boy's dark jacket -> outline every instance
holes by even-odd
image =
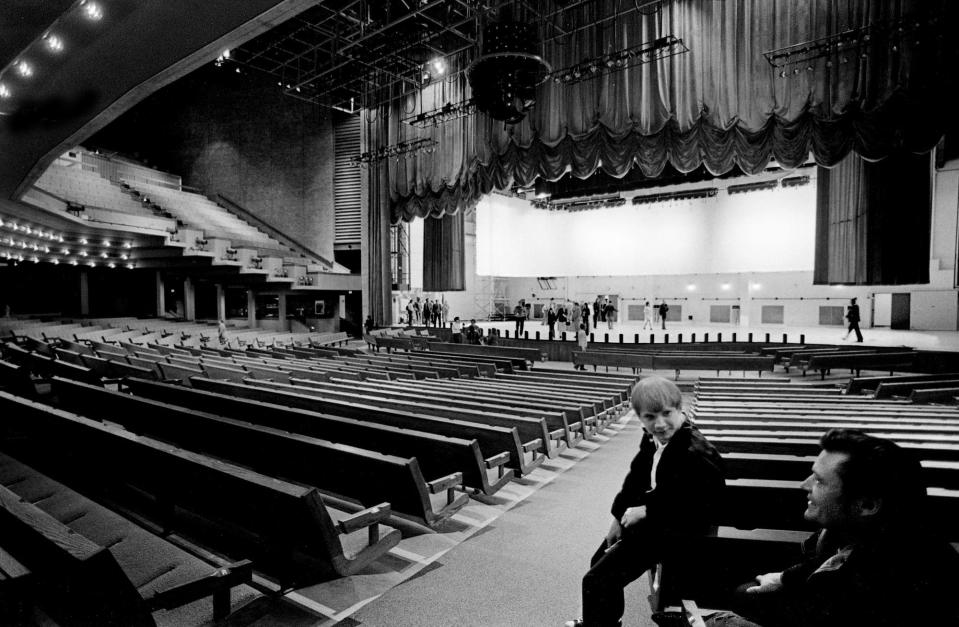
[[[644,431],[639,453],[634,458],[620,491],[614,499],[611,512],[618,521],[628,507],[647,505],[647,522],[669,535],[703,535],[716,524],[722,491],[725,485],[723,460],[713,445],[687,420],[675,433],[663,453],[657,468],[657,488],[650,491],[650,475],[655,447],[652,437]]]

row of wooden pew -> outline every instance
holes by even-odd
[[[699,379],[690,418],[722,453],[727,466],[727,487],[716,536],[699,540],[688,549],[698,562],[718,565],[683,580],[678,565],[665,567],[674,575],[669,591],[675,594],[685,585],[684,595],[699,596],[700,604],[721,606],[730,587],[748,580],[759,573],[783,569],[798,558],[798,542],[813,529],[803,517],[807,496],[800,484],[810,475],[812,463],[820,450],[819,437],[831,428],[851,428],[891,440],[914,452],[921,461],[931,512],[915,514],[941,522],[941,530],[951,542],[959,542],[959,432],[959,406],[918,405],[906,399],[847,393],[849,388],[859,390],[897,382],[895,377],[869,377],[843,385],[824,383],[807,384],[791,380],[743,380]]]
[[[440,530],[471,496],[488,500],[513,479],[532,472],[547,459],[589,437],[623,412],[634,378],[544,369],[520,370],[527,360],[497,353],[380,355],[303,347],[173,350],[92,341],[79,343],[24,342],[2,348],[9,371],[0,366],[0,386],[9,386],[15,375],[33,399],[0,392],[0,424],[4,453],[45,473],[151,527],[173,532],[217,556],[222,566],[238,560],[238,571],[249,573],[248,559],[259,572],[287,586],[355,573],[390,550],[403,534]],[[155,567],[145,555],[141,560],[115,558],[128,581],[137,586],[134,573]],[[147,624],[157,603],[142,595],[134,621],[126,609],[121,624]],[[118,606],[124,587],[104,583],[103,601]],[[99,360],[112,365],[124,363],[141,371],[98,371]],[[214,601],[220,616],[231,606],[218,588]],[[240,580],[234,598],[249,593]],[[31,557],[31,565],[40,570],[47,567]]]

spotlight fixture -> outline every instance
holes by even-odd
[[[772,180],[773,181],[768,181],[735,185],[731,185],[727,187],[727,193],[731,195],[733,194],[774,189],[779,185],[778,181]]]
[[[619,71],[633,66],[645,64],[661,59],[685,53],[689,51],[683,40],[672,35],[667,35],[649,42],[645,42],[629,48],[584,60],[578,64],[554,71],[550,76],[555,83],[564,83],[569,84],[583,80],[587,80],[606,74]]]
[[[4,83],[0,83],[0,99],[6,99],[11,97],[11,93],[8,87]]]
[[[801,186],[806,185],[810,183],[810,178],[807,174],[802,176],[788,177],[781,180],[780,185],[785,188]]]
[[[15,68],[19,75],[25,78],[30,78],[33,74],[33,69],[31,65],[25,60],[21,60],[15,63]]]
[[[790,75],[789,68],[794,68],[791,75],[798,75],[801,67],[813,72],[815,62],[822,58],[824,68],[831,68],[838,64],[848,63],[853,55],[865,61],[875,52],[881,53],[882,48],[888,47],[892,53],[897,53],[903,45],[920,46],[921,38],[934,28],[941,32],[940,24],[944,22],[934,13],[914,14],[872,22],[865,26],[767,51],[762,54],[783,79]]]
[[[556,200],[548,199],[534,199],[530,202],[534,208],[550,211],[565,211],[574,212],[578,211],[599,209],[622,206],[626,203],[626,199],[621,197],[617,194],[612,194],[608,195],[576,198],[568,198]]]
[[[393,158],[397,160],[401,157],[408,158],[417,154],[435,152],[435,147],[439,142],[429,138],[414,139],[387,146],[382,146],[376,150],[355,155],[350,158],[350,164],[354,166],[367,167],[385,159]]]
[[[423,128],[434,126],[473,115],[476,108],[473,99],[469,99],[459,103],[448,102],[439,108],[415,114],[403,119],[402,122],[416,127]]]
[[[716,197],[719,191],[718,188],[712,187],[708,188],[704,188],[672,192],[635,196],[632,200],[632,205],[648,204],[660,202],[665,202],[677,200],[685,200]]]

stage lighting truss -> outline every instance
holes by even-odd
[[[696,189],[636,196],[632,200],[632,205],[649,204],[654,203],[716,197],[720,189],[714,187]]]
[[[868,59],[873,51],[881,46],[893,54],[898,54],[904,46],[920,45],[923,38],[931,36],[942,20],[937,14],[912,14],[898,18],[875,22],[862,27],[851,29],[832,35],[767,51],[763,55],[781,78],[785,78],[815,71],[819,61],[824,59],[824,67],[830,68],[837,64],[844,64],[855,58]],[[936,36],[943,37],[940,31]]]
[[[370,151],[352,156],[349,163],[353,166],[368,167],[381,161],[392,158],[398,161],[401,158],[409,158],[419,154],[428,154],[434,152],[438,142],[428,137],[414,140],[400,142],[396,144],[379,147],[374,151]]]
[[[455,120],[470,116],[475,113],[475,104],[472,98],[465,101],[457,103],[448,102],[441,107],[409,116],[403,119],[402,122],[420,128],[434,127]]]
[[[729,195],[738,193],[742,193],[775,189],[779,186],[779,181],[775,180],[771,180],[769,181],[755,182],[728,186],[726,190]]]
[[[645,42],[629,48],[588,59],[574,65],[554,71],[547,77],[557,84],[572,84],[630,68],[685,53],[689,51],[682,39],[670,34],[649,42]]]
[[[626,199],[617,194],[597,197],[560,199],[556,200],[548,199],[535,199],[530,202],[534,208],[550,211],[565,211],[572,212],[599,209],[622,206],[626,203]]]

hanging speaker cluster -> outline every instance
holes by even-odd
[[[511,124],[521,121],[535,102],[536,86],[544,80],[551,71],[551,67],[539,54],[539,40],[536,25],[510,21],[488,23],[484,29],[481,55],[469,67],[467,73],[476,107],[491,117]]]

